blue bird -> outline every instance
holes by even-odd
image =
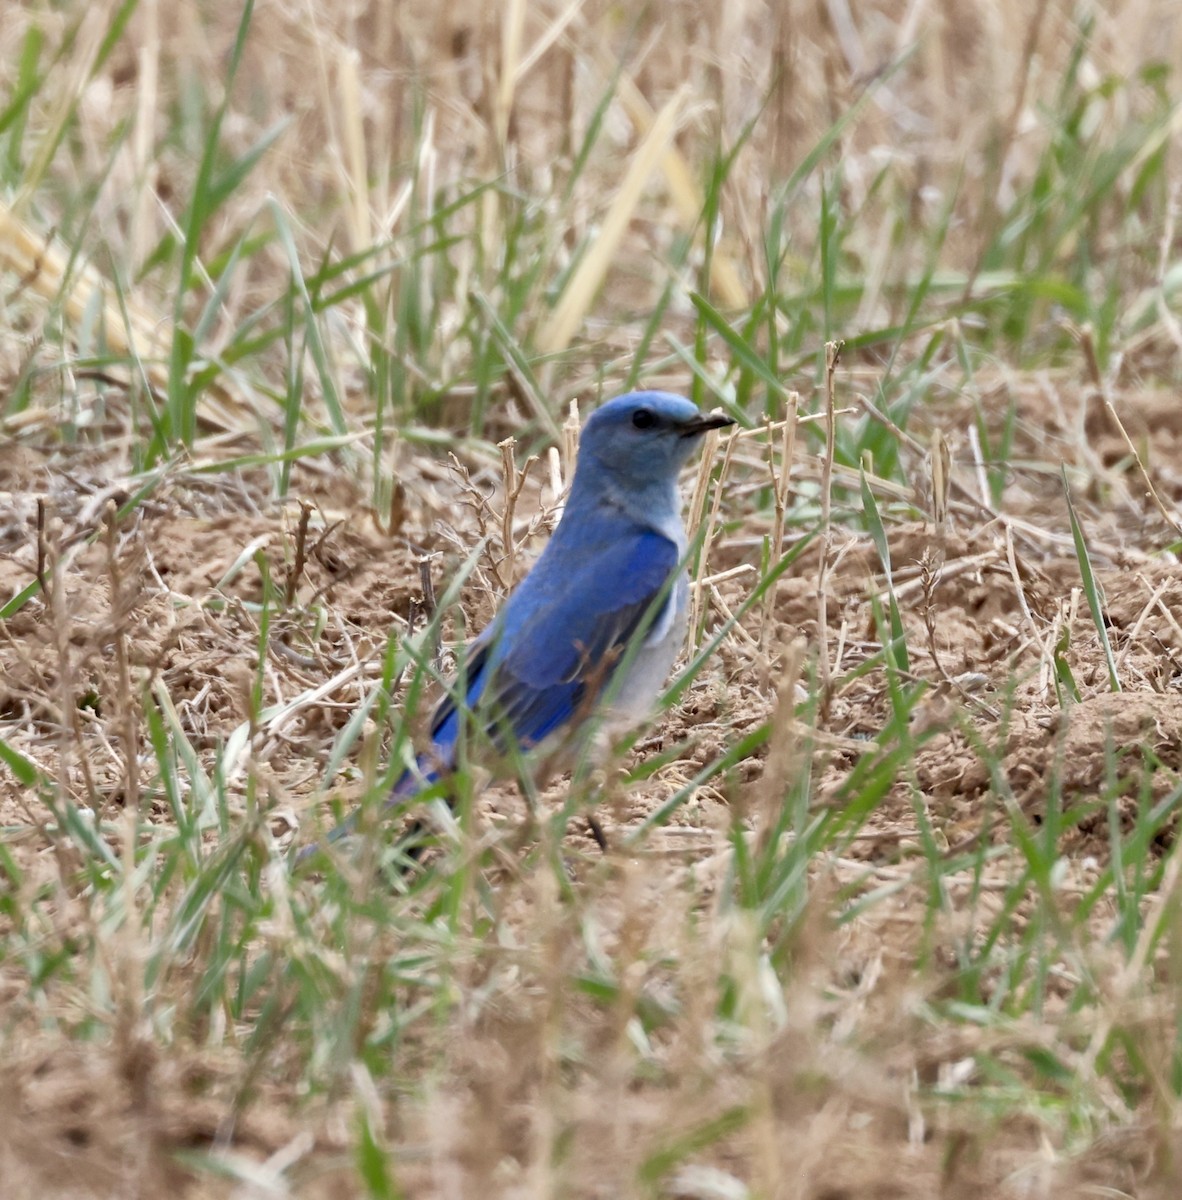
[[[543,553],[485,630],[464,651],[462,704],[454,683],[435,711],[426,748],[394,785],[390,803],[402,803],[452,771],[458,764],[465,728],[477,727],[496,758],[504,759],[518,750],[575,760],[594,729],[617,733],[641,723],[648,715],[685,641],[690,583],[684,566],[687,544],[678,485],[679,472],[708,431],[734,424],[728,416],[702,413],[691,401],[672,393],[649,391],[625,394],[604,404],[589,417],[581,436],[574,477],[562,517]],[[353,827],[352,819],[329,836],[334,839]],[[474,755],[481,741],[469,739]]]

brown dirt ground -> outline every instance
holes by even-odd
[[[887,525],[914,673],[934,684],[912,724],[931,735],[918,746],[909,777],[889,794],[832,872],[833,887],[873,869],[881,882],[903,877],[918,854],[917,799],[948,848],[1002,835],[977,741],[995,751],[1018,810],[1038,825],[1053,787],[1071,820],[1061,843],[1071,881],[1086,882],[1109,857],[1108,795],[1116,791],[1122,820],[1177,785],[1182,762],[1182,585],[1174,562],[1139,551],[1154,523],[1129,498],[1137,484],[1103,472],[1123,459],[1111,430],[1099,422],[1091,432],[1095,495],[1082,500],[1124,691],[1113,695],[1069,540],[1057,474],[1020,471],[1005,498],[1013,534],[962,497],[940,537],[929,523],[898,519]],[[257,664],[257,619],[239,602],[259,599],[263,584],[253,553],[260,549],[280,590],[293,577],[299,508],[272,504],[265,474],[172,475],[108,537],[104,515],[130,488],[95,451],[9,443],[0,448],[0,600],[27,586],[37,570],[37,499],[46,501],[48,546],[61,560],[55,614],[38,597],[0,627],[0,733],[84,802],[110,812],[123,802],[121,760],[112,738],[124,716],[117,649],[122,638],[136,679],[159,680],[206,761],[245,719]],[[289,699],[345,672],[344,682],[257,737],[253,766],[275,805],[316,826],[326,799],[316,785],[328,746],[372,683],[388,633],[422,614],[421,554],[440,590],[480,531],[455,477],[432,464],[415,470],[398,536],[384,534],[345,473],[297,466],[292,495],[312,506],[306,558],[291,608],[278,617],[264,671],[264,705]],[[815,1196],[992,1195],[1013,1172],[1041,1172],[1056,1196],[1090,1181],[1138,1183],[1140,1196],[1167,1196],[1152,1180],[1171,1150],[1132,1130],[1069,1163],[1038,1162],[1039,1125],[1008,1119],[987,1138],[946,1121],[943,1138],[910,1143],[908,1172],[874,1180],[883,1155],[907,1146],[913,1115],[898,1079],[957,1059],[956,1046],[910,1044],[874,1069],[826,1063],[817,1095],[789,1089],[770,1098],[778,1116],[806,1129]],[[181,1188],[185,1174],[169,1154],[226,1136],[228,1115],[217,1099],[220,1062],[209,1054],[155,1064],[150,1112],[126,1063],[32,1032],[3,1071],[18,1114],[0,1140],[0,1165],[52,1196],[100,1194],[133,1174],[137,1155],[159,1155],[161,1176]],[[739,736],[771,716],[778,681],[766,655],[796,636],[817,647],[816,542],[777,589],[770,632],[754,609],[673,712],[640,745],[638,756],[682,748],[645,786],[605,806],[604,822],[614,842]],[[644,891],[648,937],[661,941],[660,900],[692,871],[699,887],[722,888],[728,826],[738,804],[758,823],[760,758],[701,791],[640,854],[646,877],[618,865],[625,887]],[[838,534],[829,583],[827,643],[838,681],[878,647],[868,597],[883,592],[882,570],[869,537]],[[441,1109],[469,1114],[520,1100],[535,1065],[524,1027],[480,1025],[466,1038],[458,1091],[439,1097]],[[837,969],[819,946],[806,970],[859,983],[873,962],[901,995],[914,951],[913,895],[905,889],[843,932]],[[880,670],[838,686],[810,751],[822,798],[834,790],[891,713]],[[309,1135],[329,1163],[349,1142],[327,1113],[308,1121],[295,1096],[264,1091],[233,1126],[234,1148],[264,1158]],[[0,822],[15,831],[9,848],[34,881],[56,877],[38,813],[5,772],[0,778]],[[1173,401],[1142,394],[1124,399],[1159,462],[1172,464],[1180,423]],[[1066,656],[1083,699],[1063,711],[1046,660],[1061,627],[1071,635]],[[480,807],[484,827],[517,827],[526,810],[515,788],[489,790]],[[661,1120],[668,1109],[634,1094],[618,1113],[580,1112],[582,1127]],[[496,602],[493,560],[476,571],[464,595],[466,622],[482,624]],[[816,1052],[789,1032],[775,1046],[787,1080],[807,1077]],[[754,542],[720,537],[710,561],[715,572],[758,561]],[[528,1130],[489,1117],[483,1136],[512,1159]],[[1045,462],[1055,420],[1036,436],[1021,422],[1015,457]],[[483,1170],[436,1129],[425,1135],[473,1179]],[[83,751],[59,761],[60,726],[68,711]],[[344,1176],[330,1167],[302,1195],[339,1194]],[[721,603],[739,604],[751,575],[721,582]],[[687,1113],[700,1106],[689,1067],[681,1081]],[[1158,486],[1176,501],[1182,480],[1163,471]],[[799,481],[816,478],[815,460],[800,461]],[[151,798],[153,819],[169,820],[163,800]],[[1173,842],[1170,826],[1157,835],[1158,854]],[[956,475],[973,492],[971,472]]]

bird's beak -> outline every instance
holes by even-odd
[[[712,430],[727,427],[735,424],[734,419],[720,411],[701,415],[681,425],[679,432],[681,437],[692,437],[700,435]]]

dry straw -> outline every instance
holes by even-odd
[[[552,313],[539,331],[538,344],[542,354],[554,354],[566,349],[578,330],[616,257],[622,239],[654,171],[674,134],[679,114],[684,104],[684,94],[679,91],[666,102],[637,149],[603,219],[599,234],[570,278]]]

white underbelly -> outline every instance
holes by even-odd
[[[622,676],[612,681],[607,703],[606,722],[616,731],[621,731],[641,722],[651,715],[673,667],[684,646],[688,620],[688,579],[683,575],[676,582],[665,605],[643,642],[622,668]]]

